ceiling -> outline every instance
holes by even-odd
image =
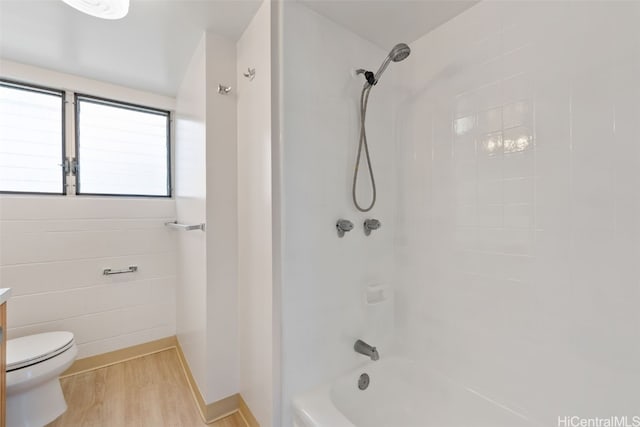
[[[312,9],[386,50],[401,42],[409,43],[419,38],[477,3],[480,0],[300,0]]]
[[[130,12],[124,19],[112,21],[104,20],[86,15],[66,5],[60,0],[0,0],[0,54],[2,58],[165,95],[174,96],[177,92],[180,82],[203,31],[208,30],[234,40],[238,39],[259,7],[261,0],[131,0]]]
[[[165,95],[175,96],[192,54],[203,32],[207,30],[234,40],[238,39],[259,7],[261,0],[131,0],[130,14],[120,20],[110,21],[88,16],[66,5],[60,0],[0,0],[0,57],[10,60]],[[297,0],[386,50],[399,42],[411,42],[473,5],[477,1],[460,0]]]

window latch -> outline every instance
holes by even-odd
[[[77,175],[78,169],[78,163],[76,158],[66,158],[61,166],[63,167],[64,174],[67,175]]]

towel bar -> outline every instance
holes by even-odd
[[[130,266],[126,269],[120,270],[113,270],[109,268],[104,269],[103,271],[103,275],[113,275],[118,274],[133,273],[138,271],[138,267],[136,266]]]
[[[173,229],[187,231],[198,230],[205,231],[205,225],[204,223],[196,224],[183,224],[179,223],[176,221],[172,222],[166,222],[165,225],[166,226]]]

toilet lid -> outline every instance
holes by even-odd
[[[58,332],[50,332],[26,336],[8,340],[6,349],[7,371],[23,368],[49,359],[65,351],[74,345],[74,336],[72,332]]]

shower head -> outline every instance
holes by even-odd
[[[370,71],[362,69],[355,70],[356,74],[364,74],[366,81],[361,93],[360,102],[360,137],[352,184],[352,199],[356,208],[361,212],[368,212],[373,208],[376,202],[377,192],[373,169],[370,158],[365,126],[365,119],[370,91],[373,86],[377,84],[378,80],[391,61],[395,62],[399,62],[405,59],[409,56],[411,51],[408,45],[404,43],[399,43],[392,48],[375,75]],[[357,186],[358,173],[363,146],[364,146],[366,155],[366,163],[369,173],[372,195],[371,203],[366,207],[361,206],[358,201],[356,192]]]
[[[400,43],[395,45],[385,59],[376,73],[374,74],[370,72],[365,72],[365,76],[367,80],[366,85],[372,86],[376,84],[383,73],[391,61],[395,62],[399,62],[405,59],[409,56],[411,51],[409,46],[404,43]]]
[[[395,62],[399,62],[405,59],[410,55],[411,51],[410,47],[404,43],[400,43],[395,45],[389,54],[390,59]]]

